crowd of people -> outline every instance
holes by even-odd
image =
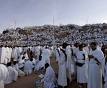
[[[73,87],[69,85],[75,80],[77,82],[78,86],[78,88],[107,88],[107,47],[104,45],[99,45],[95,42],[91,42],[90,44],[80,43],[70,44],[64,43],[61,45],[50,46],[45,46],[25,47],[0,47],[0,88],[4,88],[4,85],[9,84],[13,82],[17,81],[18,77],[24,76],[28,76],[32,74],[33,72],[37,72],[41,74],[42,74],[41,81],[41,85],[43,82],[43,87],[46,88],[71,88]],[[51,60],[54,60],[50,58],[53,55],[57,65],[58,71],[54,70],[52,66]]]
[[[49,63],[45,66],[49,66],[47,65],[50,64],[50,60],[51,50],[47,48],[49,47],[44,47],[42,48],[38,46],[39,47],[0,47],[0,52],[1,50],[0,55],[0,88],[5,88],[3,87],[4,85],[5,84],[9,84],[13,82],[17,81],[17,78],[23,76],[27,76],[31,75],[35,70],[35,72],[41,70],[39,69],[43,69],[46,63]]]
[[[102,42],[107,43],[107,35],[106,37],[107,31],[106,32],[107,28],[107,24],[96,24],[80,26],[76,25],[68,24],[70,25],[58,25],[60,26],[51,25],[37,26],[25,28],[8,29],[1,34],[0,35],[0,45],[15,45],[13,46],[20,45],[18,46],[28,45],[26,46],[30,45],[34,46],[35,45],[44,45],[46,44],[51,45],[53,44],[53,40],[55,40],[56,44],[62,44],[64,42],[70,43],[83,42],[89,43],[93,40],[94,41],[96,41],[100,43]]]

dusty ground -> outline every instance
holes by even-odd
[[[38,79],[38,75],[33,73],[32,75],[28,76],[26,76],[18,78],[19,79],[15,82],[8,85],[5,85],[5,88],[35,88],[34,83],[35,85],[35,80]],[[57,64],[53,58],[51,61],[52,66],[56,72],[58,71],[58,67]],[[69,88],[78,88],[76,82],[74,82],[76,81],[72,82],[72,84],[70,84]]]

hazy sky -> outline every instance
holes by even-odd
[[[52,24],[53,17],[54,15],[54,20],[55,24],[77,24],[82,25],[88,23],[98,23],[107,22],[107,0],[0,0],[0,29],[2,30],[4,28],[13,27],[16,22],[16,27],[19,26],[23,27],[24,26],[41,25],[48,24]]]

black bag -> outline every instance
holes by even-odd
[[[80,67],[81,67],[86,63],[82,63],[76,62],[76,65]]]

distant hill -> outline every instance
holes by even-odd
[[[104,24],[87,24],[83,26],[76,25],[72,24],[56,26],[57,25],[50,25],[36,26],[21,28],[12,29],[8,29],[4,30],[2,34],[0,34],[0,45],[15,46],[28,46],[41,45],[45,45],[62,44],[63,42],[67,42],[71,44],[71,43],[80,42],[85,42],[85,43],[93,41],[102,42],[106,43],[107,39],[107,24],[103,23]]]

